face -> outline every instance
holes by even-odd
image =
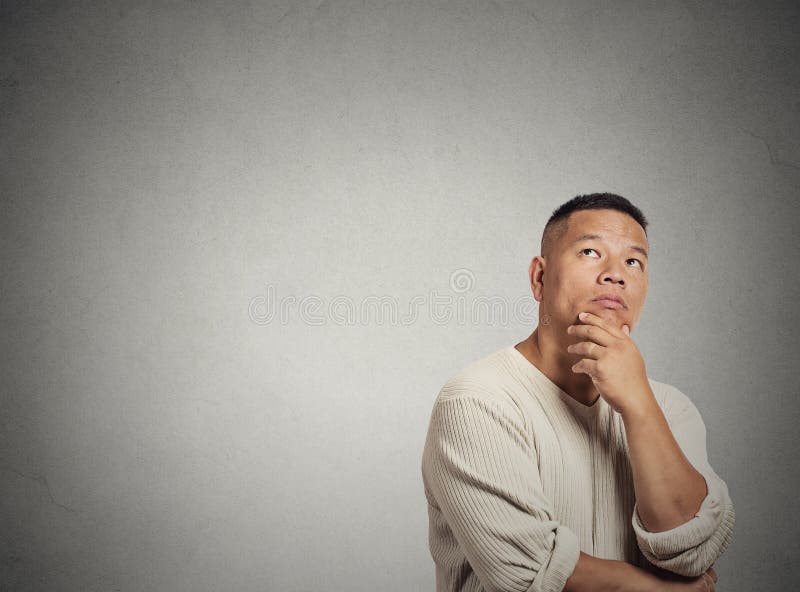
[[[568,218],[568,229],[553,247],[547,257],[538,256],[531,262],[530,273],[534,296],[539,303],[540,315],[549,314],[553,325],[560,329],[572,324],[579,324],[578,313],[587,311],[607,319],[619,327],[626,323],[632,330],[638,320],[647,294],[648,284],[647,238],[643,229],[633,218],[619,211],[607,209],[574,211]],[[601,295],[616,297],[620,302],[600,299]]]

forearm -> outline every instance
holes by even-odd
[[[707,486],[704,478],[687,459],[676,440],[663,413],[651,391],[644,397],[640,398],[641,403],[636,407],[622,411],[628,445],[638,512],[643,525],[651,532],[662,532],[679,526],[694,517],[707,493]]]
[[[572,574],[567,580],[563,592],[647,592],[661,590],[664,585],[664,581],[656,576],[623,561],[601,559],[582,552]]]

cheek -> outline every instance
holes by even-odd
[[[565,284],[557,287],[555,285],[550,292],[545,294],[546,301],[548,302],[548,308],[552,311],[558,313],[560,317],[569,318],[576,316],[581,309],[581,300],[578,296],[581,292],[579,286]]]
[[[641,315],[645,300],[643,296],[641,297],[637,297],[636,299],[629,302],[629,311],[632,318],[637,323]]]
[[[640,283],[638,291],[637,292],[637,296],[636,300],[640,307],[643,305],[646,299],[648,291],[648,282],[646,278]]]
[[[545,282],[545,294],[550,297],[551,301],[554,305],[580,300],[580,294],[592,293],[592,280],[577,274],[573,275],[564,273],[551,278],[549,284]]]

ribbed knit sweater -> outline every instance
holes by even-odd
[[[657,400],[683,453],[706,480],[708,493],[694,518],[671,530],[655,533],[646,531],[638,515],[623,418],[600,397],[591,407],[578,402],[557,386],[511,345],[475,362],[449,379],[440,391],[432,412],[421,465],[429,518],[429,546],[436,568],[436,592],[521,591],[560,592],[576,564],[581,551],[600,558],[622,560],[641,567],[651,564],[682,575],[698,575],[706,571],[730,544],[736,516],[725,484],[707,462],[705,426],[698,411],[689,398],[673,386],[648,379]]]

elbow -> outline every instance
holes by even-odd
[[[556,592],[562,590],[569,576],[573,573],[580,556],[580,545],[576,535],[564,526],[557,526],[558,536],[551,535],[549,548],[538,547],[536,552],[514,557],[505,554],[501,557],[494,554],[492,562],[487,563],[477,561],[472,564],[486,592]]]
[[[706,550],[696,548],[687,550],[673,557],[667,558],[660,558],[648,553],[642,552],[652,565],[680,576],[691,577],[698,577],[707,571],[713,564],[718,556],[717,554],[705,552]]]
[[[483,589],[487,592],[523,592],[531,588],[532,583],[535,579],[537,575],[537,570],[528,568],[503,562],[495,565],[485,565],[481,568],[475,569]],[[477,568],[479,566],[475,565],[473,567]]]
[[[698,577],[707,571],[719,558],[729,546],[732,541],[735,522],[735,513],[732,503],[727,503],[724,508],[722,519],[717,528],[703,541],[695,546],[682,550],[675,549],[673,553],[654,553],[652,548],[640,541],[640,549],[651,564],[679,575],[689,577]]]

